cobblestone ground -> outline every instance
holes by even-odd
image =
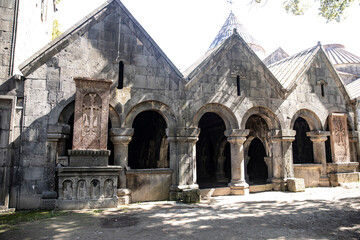
[[[133,204],[116,209],[106,210],[101,212],[92,210],[81,211],[68,215],[20,224],[16,228],[0,235],[0,239],[84,239],[88,240],[93,239],[209,239],[360,239],[360,191],[359,184],[351,186],[332,188],[308,188],[304,193],[272,192],[257,193],[246,196],[235,196],[217,197],[206,200],[199,204],[185,204],[173,202],[156,202]]]

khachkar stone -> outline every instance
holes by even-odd
[[[343,183],[356,182],[360,181],[360,173],[356,172],[358,164],[357,162],[350,162],[350,149],[348,132],[347,125],[347,118],[346,114],[334,113],[329,116],[330,139],[332,154],[332,163],[327,163],[327,171],[330,177],[330,184],[333,186],[337,186]]]
[[[349,162],[350,162],[350,158],[349,141],[347,123],[347,118],[346,114],[336,113],[334,113],[329,116],[330,139],[332,154],[332,160],[334,163]]]
[[[83,166],[107,166],[109,153],[111,152],[107,150],[108,128],[109,102],[110,88],[113,80],[86,78],[75,77],[74,79],[76,86],[74,121],[73,142],[73,149],[69,150],[70,160],[70,166],[74,167]]]

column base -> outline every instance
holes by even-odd
[[[118,203],[118,205],[123,205],[132,203],[131,202],[131,190],[127,189],[117,189]]]
[[[228,184],[228,185],[230,188],[230,195],[248,195],[249,193],[249,185],[244,181],[233,181]]]
[[[320,176],[319,183],[320,186],[323,187],[329,187],[330,185],[330,178],[327,176]]]
[[[277,179],[273,178],[272,180],[275,192],[276,191],[286,191],[287,189],[287,184],[285,180],[283,179]]]

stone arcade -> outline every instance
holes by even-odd
[[[114,0],[105,3],[87,17],[39,51],[20,66],[23,78],[17,80],[18,88],[14,96],[9,93],[0,96],[1,147],[13,155],[4,160],[8,164],[2,170],[1,204],[19,209],[44,208],[79,209],[84,208],[112,207],[131,202],[161,200],[197,201],[200,193],[204,195],[238,195],[267,190],[289,190],[297,191],[303,180],[306,187],[319,186],[336,186],[343,183],[360,181],[358,165],[359,154],[357,97],[341,77],[346,75],[350,85],[360,78],[360,66],[358,72],[342,75],[327,54],[327,50],[320,43],[293,56],[287,56],[285,52],[271,54],[263,63],[256,53],[265,51],[242,27],[232,13],[205,55],[183,73],[178,70],[120,1]],[[8,148],[10,126],[18,127],[22,130],[14,133],[15,146]],[[360,59],[355,56],[351,66],[358,66]]]

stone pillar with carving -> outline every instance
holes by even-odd
[[[114,145],[114,165],[123,167],[120,172],[118,185],[117,194],[120,204],[127,204],[131,203],[131,192],[128,188],[127,190],[126,170],[128,166],[128,146],[131,140],[134,133],[134,128],[112,128],[110,131],[111,140]]]
[[[200,132],[200,128],[175,128],[171,129],[167,128],[166,131],[167,139],[169,143],[170,151],[170,167],[173,171],[172,176],[172,184],[170,190],[170,200],[182,200],[184,197],[184,191],[190,191],[194,190],[195,195],[199,194],[198,190],[196,170],[196,144]]]
[[[360,173],[356,172],[355,173],[356,169],[360,163],[352,162],[350,160],[350,148],[348,131],[347,124],[347,115],[343,113],[331,113],[328,118],[330,134],[330,140],[332,156],[332,163],[327,164],[327,171],[330,176],[330,182],[332,186],[337,186],[341,183],[355,182],[360,181]]]
[[[288,178],[294,178],[293,160],[292,147],[292,143],[295,139],[296,131],[294,130],[273,130],[269,132],[270,143],[272,148],[273,170],[273,177],[272,181],[274,185],[274,190],[281,191],[285,191],[287,188],[286,182]]]
[[[249,133],[248,129],[244,130],[234,129],[226,130],[224,133],[227,138],[227,140],[230,144],[231,156],[231,182],[229,183],[230,191],[231,195],[242,195],[249,194],[249,186],[245,180],[245,174],[244,153],[243,144],[246,140],[246,138]]]
[[[330,134],[330,132],[326,131],[310,131],[312,132],[307,132],[306,135],[311,138],[310,139],[313,143],[314,162],[318,164],[321,164],[320,181],[320,186],[328,186],[330,185],[329,178],[327,174],[326,152],[326,148],[325,143],[327,139]]]
[[[73,140],[73,149],[69,150],[70,160],[70,166],[76,167],[81,166],[107,166],[110,153],[107,149],[108,129],[109,102],[110,92],[110,87],[112,83],[112,80],[85,78],[74,78],[76,86],[74,121]]]

